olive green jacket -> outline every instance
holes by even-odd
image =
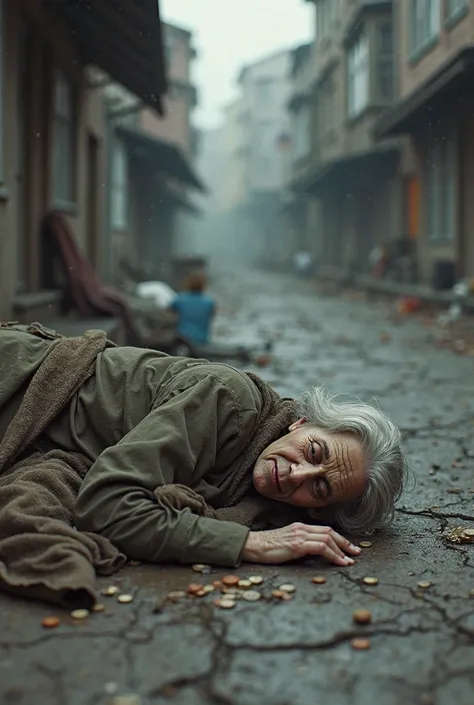
[[[152,494],[161,485],[180,484],[193,488],[215,509],[225,502],[226,480],[230,481],[230,469],[244,448],[250,431],[258,419],[262,403],[259,391],[246,375],[230,367],[205,361],[169,357],[159,353],[132,348],[111,348],[98,355],[95,374],[82,387],[65,410],[53,422],[37,443],[41,451],[56,448],[84,453],[93,463],[82,485],[75,507],[76,524],[79,530],[101,533],[130,558],[146,561],[211,562],[217,565],[237,566],[249,529],[236,523],[197,516],[188,509],[178,510],[162,504]]]

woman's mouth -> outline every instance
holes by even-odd
[[[274,460],[274,467],[272,471],[272,477],[273,481],[277,488],[280,493],[282,493],[278,472],[278,468],[276,460]]]

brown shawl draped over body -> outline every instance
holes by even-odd
[[[90,466],[90,461],[81,454],[54,450],[47,453],[28,452],[29,448],[88,378],[93,374],[97,355],[114,344],[109,342],[102,331],[89,331],[77,338],[64,338],[35,323],[25,331],[53,340],[48,353],[28,384],[19,409],[11,421],[0,444],[0,587],[14,593],[60,603],[70,607],[79,605],[91,607],[95,600],[95,572],[108,576],[126,563],[126,558],[105,538],[95,534],[77,531],[74,526],[73,507],[81,483]],[[201,496],[189,488],[181,485],[168,485],[157,488],[154,496],[177,509],[188,507],[197,514],[235,522],[257,529],[283,525],[296,518],[295,508],[262,497],[252,490],[252,470],[256,460],[265,448],[284,433],[296,418],[295,402],[281,398],[262,379],[250,374],[262,397],[262,412],[239,462],[234,466],[223,507],[216,509],[209,507]],[[0,336],[5,329],[16,328],[15,324],[0,324]]]

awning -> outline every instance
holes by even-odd
[[[162,33],[158,0],[43,0],[43,3],[61,16],[68,26],[72,37],[85,64],[95,65],[140,98],[144,103],[163,114],[161,98],[167,88],[165,75]]]
[[[307,171],[304,176],[292,184],[292,191],[297,192],[302,192],[320,193],[328,189],[349,190],[367,183],[375,178],[379,178],[380,170],[390,170],[395,167],[399,154],[399,149],[397,145],[390,144],[385,146],[375,147],[373,149],[332,160]]]
[[[191,166],[179,147],[171,143],[158,139],[143,131],[121,126],[116,128],[117,135],[127,144],[130,156],[134,157],[145,163],[154,171],[159,172],[204,192],[208,190],[194,172]]]
[[[463,50],[453,59],[446,64],[433,76],[419,87],[416,91],[387,111],[378,121],[375,128],[375,136],[384,137],[410,133],[420,128],[424,128],[433,122],[434,116],[445,111],[456,112],[465,100],[466,95],[472,94],[472,87],[474,79],[474,47],[470,47]]]

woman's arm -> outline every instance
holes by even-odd
[[[217,565],[238,565],[249,530],[239,524],[200,517],[188,509],[178,510],[156,502],[152,493],[158,486],[173,484],[192,486],[194,480],[215,467],[225,466],[228,459],[237,456],[244,442],[243,416],[253,423],[258,410],[237,413],[234,398],[225,384],[210,374],[196,379],[151,412],[117,444],[106,449],[98,458],[88,473],[81,487],[75,506],[76,525],[81,530],[95,532],[105,536],[130,558],[147,561],[211,562]],[[251,408],[250,392],[242,407]]]

